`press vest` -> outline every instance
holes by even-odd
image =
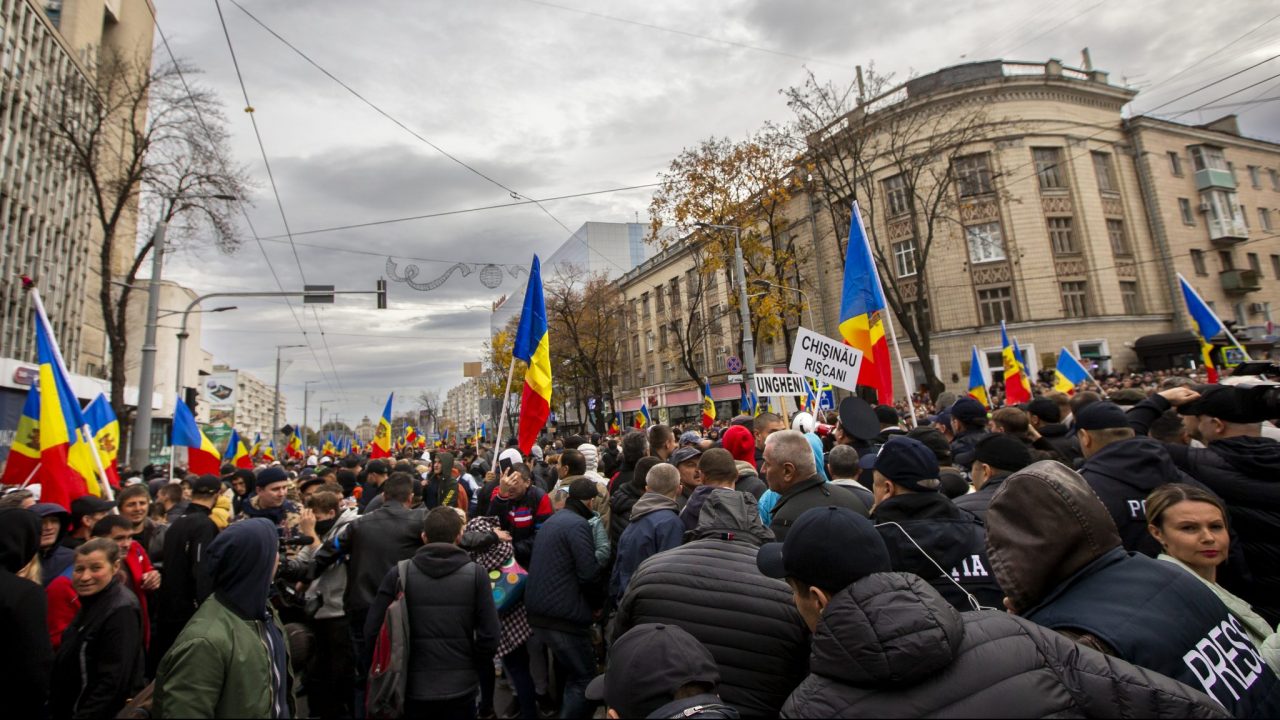
[[[1024,616],[1051,629],[1071,629],[1088,633],[1106,643],[1122,659],[1173,678],[1214,698],[1234,717],[1273,717],[1280,713],[1280,682],[1260,657],[1241,624],[1206,586],[1179,568],[1117,548],[1099,558],[1067,582],[1039,606]]]

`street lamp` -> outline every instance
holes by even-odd
[[[757,287],[766,288],[773,288],[792,291],[798,293],[805,302],[810,327],[814,332],[818,332],[818,328],[814,323],[812,304],[804,291],[798,288],[773,283],[767,280],[759,278],[752,281],[751,284]]]
[[[752,333],[746,285],[741,239],[742,228],[738,226],[722,225],[699,222],[696,226],[706,229],[712,229],[731,230],[735,231],[735,253],[734,257],[735,277],[739,290],[740,319],[743,331],[743,349],[745,368],[745,380],[748,387],[754,387],[754,377],[756,370],[754,339]]]
[[[131,442],[130,463],[134,470],[142,470],[149,461],[152,418],[152,399],[155,382],[156,335],[160,298],[160,284],[162,275],[164,250],[168,219],[179,200],[212,199],[235,201],[235,196],[224,194],[206,194],[188,195],[178,194],[164,198],[168,204],[163,209],[152,236],[152,265],[150,285],[148,291],[147,319],[141,355],[139,378],[137,409]],[[175,395],[175,403],[180,401]]]
[[[302,426],[303,430],[303,441],[306,442],[305,430],[307,426],[309,396],[311,392],[309,386],[321,382],[316,380],[304,381],[304,410]]]
[[[285,349],[294,348],[306,347],[306,345],[300,344],[291,344],[287,345],[277,345],[275,381],[274,388],[273,415],[271,434],[273,445],[279,447],[275,445],[277,438],[277,433],[279,422],[279,394],[281,367],[281,350]]]
[[[189,312],[196,313],[217,313],[235,310],[239,308],[236,306],[222,306],[220,307],[204,310],[195,310]],[[162,314],[158,315],[158,319],[175,315],[183,314],[188,311],[180,310],[167,310],[162,312]]]

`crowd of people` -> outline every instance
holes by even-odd
[[[1276,396],[1268,386],[1195,385],[1190,377],[1145,373],[1063,395],[1044,388],[1027,404],[990,409],[970,396],[927,398],[915,423],[903,409],[846,398],[830,413],[740,416],[707,430],[659,424],[613,436],[546,437],[529,450],[464,446],[402,451],[398,457],[327,456],[197,476],[157,467],[123,481],[112,502],[86,495],[64,509],[21,487],[0,495],[0,632],[7,639],[0,679],[15,717],[364,717],[677,718],[920,716],[1260,717],[1280,715],[1280,447]]]

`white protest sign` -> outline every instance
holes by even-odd
[[[803,327],[798,327],[796,342],[792,350],[789,368],[792,372],[813,378],[824,384],[828,384],[855,392],[863,356],[862,352],[835,340],[830,339]]]
[[[756,396],[768,397],[805,395],[808,386],[804,377],[800,375],[788,374],[776,374],[760,373],[753,376]]]

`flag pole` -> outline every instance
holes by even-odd
[[[516,360],[514,356],[514,343],[513,346],[513,353],[509,367],[509,371],[504,393],[501,398],[502,408],[500,412],[500,416],[498,430],[498,445],[502,444],[501,433],[505,430],[508,410],[510,392],[514,374],[514,368]]]
[[[1231,342],[1233,346],[1240,349],[1244,356],[1245,361],[1252,362],[1252,359],[1247,350],[1235,337],[1225,323],[1223,323],[1216,313],[1203,299],[1195,288],[1179,273],[1176,274],[1179,279],[1196,297],[1205,308],[1211,314],[1221,327],[1223,331]],[[1203,339],[1208,342],[1208,338]]]
[[[52,345],[54,357],[63,376],[69,379],[70,374],[49,321],[41,298],[38,289],[30,278],[23,276],[23,281],[29,291],[37,312],[37,320],[44,326]],[[100,482],[100,489],[107,500],[115,501],[114,495],[98,450],[96,438],[90,433],[89,427],[86,422],[78,428],[90,450]],[[79,400],[73,398],[77,404]]]

